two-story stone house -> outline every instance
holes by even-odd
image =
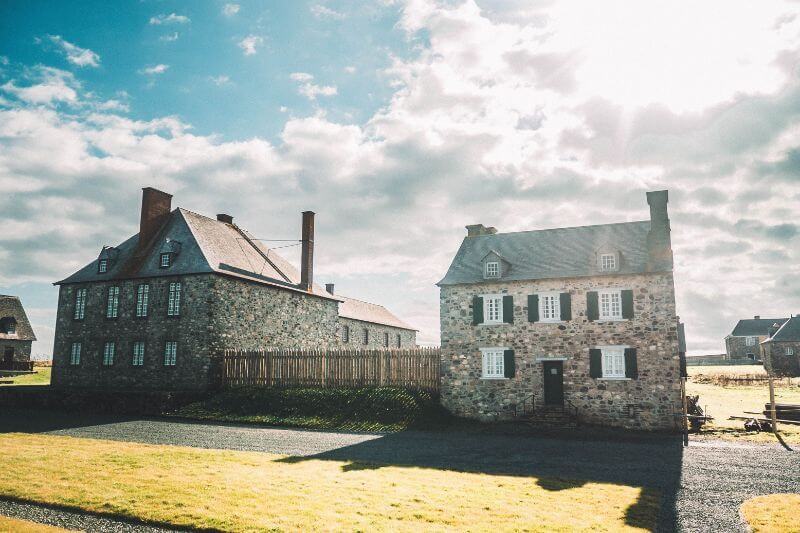
[[[215,220],[182,208],[171,210],[171,195],[146,187],[143,192],[139,232],[116,247],[103,246],[98,257],[74,274],[55,284],[60,286],[54,348],[52,384],[57,387],[177,390],[203,389],[212,384],[215,355],[227,349],[362,347],[411,347],[416,345],[416,331],[383,307],[333,295],[333,285],[326,289],[313,282],[314,212],[303,212],[300,271],[235,223],[230,215],[219,214]]]
[[[769,335],[770,328],[775,324],[782,325],[789,319],[785,318],[762,318],[758,315],[751,319],[745,319],[739,320],[730,334],[725,337],[726,353],[726,358],[730,360],[737,360],[746,359],[754,361],[762,361],[761,354],[760,345]]]
[[[762,357],[766,367],[779,376],[800,377],[800,316],[792,316],[781,323],[777,321],[769,328],[768,335],[760,344]]]
[[[525,405],[551,409],[576,408],[581,422],[652,429],[676,428],[681,410],[679,324],[676,314],[667,190],[646,193],[651,215],[649,221],[505,233],[479,225],[466,226],[468,231],[445,277],[439,282],[442,356],[442,402],[450,411],[463,416],[485,419],[513,417]]]
[[[0,295],[0,370],[14,371],[31,370],[32,366],[31,359],[31,352],[32,342],[36,340],[34,332],[19,298],[15,296],[5,295]]]

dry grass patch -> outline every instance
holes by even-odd
[[[773,494],[753,498],[744,502],[741,507],[741,514],[752,529],[754,533],[764,532],[775,533],[800,533],[800,516],[798,512],[800,508],[800,494]]]
[[[45,525],[30,521],[0,516],[0,533],[53,533],[68,532],[69,530],[53,526]]]
[[[434,469],[288,457],[259,453],[136,444],[44,435],[0,434],[0,446],[8,463],[26,464],[26,468],[9,470],[0,480],[1,495],[173,525],[241,531],[282,530],[316,530],[441,531],[445,530],[612,531],[654,528],[659,506],[659,495],[651,489],[605,483],[459,472]]]

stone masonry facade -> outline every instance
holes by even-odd
[[[445,407],[458,415],[483,419],[500,419],[513,417],[513,407],[533,394],[541,402],[543,394],[543,358],[564,358],[564,400],[576,406],[582,422],[642,429],[675,429],[681,407],[679,346],[672,272],[629,275],[480,283],[441,287],[440,308],[442,339],[442,401]],[[590,377],[590,348],[604,345],[627,345],[637,349],[638,378],[610,380]],[[586,292],[604,288],[633,290],[633,318],[613,321],[588,321]],[[528,322],[528,295],[547,291],[570,292],[572,319],[558,323]],[[513,296],[513,323],[473,325],[473,296],[500,294]],[[503,347],[514,350],[516,373],[511,379],[482,379],[482,348]]]
[[[761,345],[765,366],[769,370],[773,371],[777,376],[786,377],[800,377],[800,341],[769,341]]]
[[[34,333],[18,299],[14,297],[0,296],[0,326],[4,326],[7,320],[13,322],[14,332],[9,334],[0,328],[0,364],[6,363],[6,357],[10,357],[10,362],[14,363],[29,362],[31,357],[32,339],[35,339]]]
[[[754,336],[755,340],[753,345],[748,345],[747,342],[748,337],[744,336],[729,336],[725,338],[727,358],[732,359],[744,359],[761,360],[760,348],[759,347],[760,342],[764,340],[767,336]]]
[[[416,347],[416,331],[409,330],[342,317],[339,321],[336,335],[338,347],[343,348],[358,349],[411,348]],[[347,334],[344,332],[347,327]]]

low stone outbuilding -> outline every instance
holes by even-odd
[[[761,318],[761,316],[755,316],[751,319],[740,319],[729,335],[725,337],[726,353],[726,359],[733,361],[762,361],[761,355],[760,344],[769,336],[770,328],[777,324],[779,326],[784,324],[789,318]]]
[[[19,298],[15,296],[5,295],[0,295],[0,370],[31,370],[31,353],[32,343],[36,338],[25,311]]]
[[[761,342],[762,357],[768,370],[772,370],[775,375],[783,377],[800,377],[800,316],[793,316],[781,323],[776,322],[770,329],[768,337]]]

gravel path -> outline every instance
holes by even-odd
[[[117,417],[76,416],[31,411],[0,413],[0,431],[43,432],[81,437],[212,448],[248,450],[327,459],[421,466],[496,474],[551,477],[646,486],[660,489],[665,499],[659,521],[659,531],[745,531],[738,512],[741,502],[753,496],[781,492],[800,492],[800,453],[786,450],[776,445],[742,445],[719,441],[693,442],[689,448],[682,448],[679,439],[622,441],[603,439],[506,436],[481,432],[405,432],[386,435],[323,432],[158,420],[124,419]]]

